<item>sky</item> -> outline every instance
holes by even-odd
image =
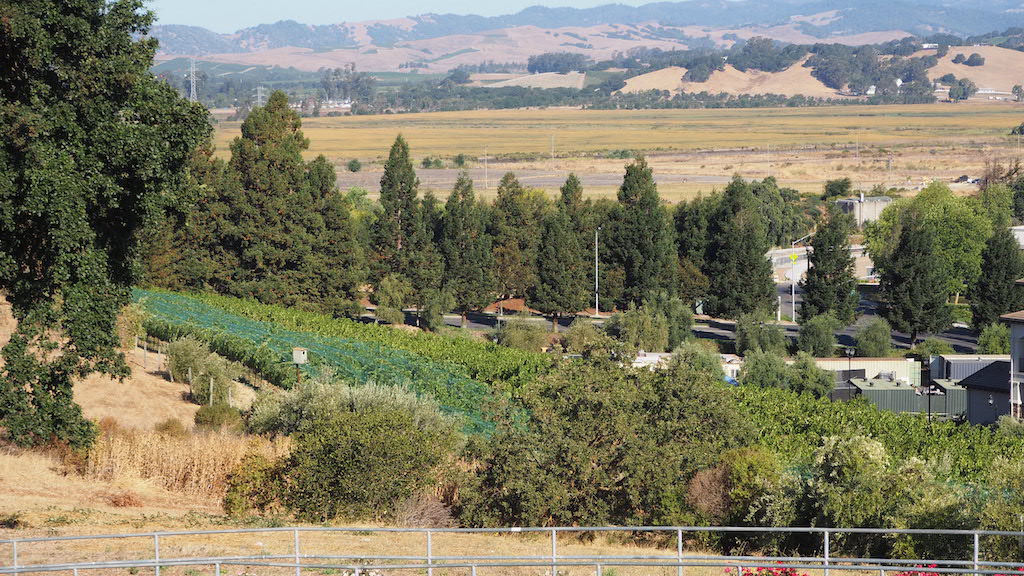
[[[325,24],[397,18],[431,12],[436,13],[472,14],[491,16],[513,13],[530,6],[543,5],[554,7],[569,6],[580,8],[613,3],[640,5],[647,2],[640,0],[512,0],[484,2],[477,0],[434,0],[428,3],[421,0],[386,0],[382,2],[366,2],[354,0],[289,0],[283,1],[249,0],[147,0],[146,5],[157,13],[157,24],[182,24],[200,26],[223,34],[258,24],[290,19],[309,24]]]

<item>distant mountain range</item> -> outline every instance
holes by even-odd
[[[364,69],[424,68],[439,71],[455,65],[488,59],[501,61],[502,48],[509,56],[505,61],[521,61],[531,53],[558,50],[584,52],[596,57],[638,46],[684,48],[711,42],[725,46],[736,39],[760,35],[791,42],[831,41],[852,44],[872,43],[912,34],[925,35],[943,32],[965,37],[1024,24],[1024,2],[1007,0],[737,0],[689,0],[681,2],[661,2],[635,7],[613,4],[587,9],[532,7],[511,15],[492,17],[445,14],[427,14],[399,20],[307,25],[288,20],[244,29],[232,34],[219,34],[198,26],[156,25],[150,33],[160,40],[162,57],[218,55],[215,60],[254,64],[275,62],[252,58],[251,54],[286,49],[323,54],[338,52],[333,57],[307,57],[295,67],[311,69],[338,61],[359,62]],[[516,30],[542,30],[551,41],[538,43],[538,34],[516,34]],[[481,47],[494,44],[490,51]]]

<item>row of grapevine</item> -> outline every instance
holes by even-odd
[[[271,322],[287,329],[376,344],[413,353],[424,358],[462,367],[470,378],[491,384],[503,383],[516,388],[533,380],[550,365],[550,358],[544,354],[527,352],[502,346],[495,343],[443,336],[429,333],[409,333],[386,326],[368,324],[280,306],[262,304],[254,301],[209,294],[194,296],[209,305],[253,320]]]
[[[249,367],[271,382],[283,387],[291,387],[295,380],[295,368],[290,362],[292,348],[301,347],[309,350],[311,365],[306,367],[307,374],[312,375],[327,367],[335,374],[356,384],[372,382],[379,384],[401,386],[432,396],[447,410],[466,414],[471,429],[485,429],[482,410],[492,394],[486,385],[469,377],[460,366],[431,360],[409,352],[372,342],[355,340],[308,330],[294,330],[271,321],[254,320],[211,305],[200,299],[175,293],[138,290],[135,295],[150,315],[145,326],[149,333],[159,338],[169,340],[189,333],[207,342],[213,351]]]
[[[787,454],[794,462],[810,460],[811,453],[820,445],[822,436],[846,436],[857,434],[873,438],[881,442],[895,459],[902,460],[916,456],[929,461],[945,463],[952,477],[969,481],[984,478],[991,463],[997,457],[1024,458],[1024,437],[1002,434],[991,428],[945,421],[928,422],[926,416],[888,412],[861,401],[837,402],[777,389],[738,387],[731,391],[760,433],[760,442],[780,454]]]

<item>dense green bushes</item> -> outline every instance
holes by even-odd
[[[329,377],[307,382],[296,391],[265,393],[257,401],[249,422],[250,428],[257,432],[293,435],[294,445],[289,457],[274,461],[258,456],[249,457],[232,473],[224,503],[225,512],[237,515],[253,510],[261,512],[283,508],[304,519],[322,521],[341,516],[352,519],[393,519],[399,504],[437,483],[447,471],[447,466],[459,451],[462,443],[459,420],[444,416],[437,405],[410,392],[379,386],[353,387]]]

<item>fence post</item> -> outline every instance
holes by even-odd
[[[294,548],[295,572],[296,576],[300,576],[301,574],[300,544],[299,535],[299,531],[296,527],[293,531],[294,543]]]
[[[155,576],[160,576],[160,567],[159,563],[160,557],[160,549],[159,534],[153,534],[154,544],[154,554],[155,572]]]
[[[602,576],[602,569],[601,564],[597,564],[596,567],[595,576]]]
[[[976,531],[973,535],[973,566],[976,576],[979,569],[980,547],[980,536]]]
[[[824,576],[829,576],[829,567],[828,569],[830,558],[830,531],[826,528],[823,533],[824,547]]]
[[[679,564],[677,570],[677,576],[683,576],[683,540],[682,531],[680,528],[677,532],[677,557]]]
[[[12,561],[13,559],[12,565],[13,569],[18,567],[18,548],[16,540],[12,542]]]
[[[215,563],[215,576],[221,576],[221,564],[219,563]]]
[[[426,532],[427,556],[428,566],[428,576],[433,576],[433,570],[432,535],[432,531],[428,529]]]
[[[551,576],[557,576],[557,529],[552,527],[551,532]]]

